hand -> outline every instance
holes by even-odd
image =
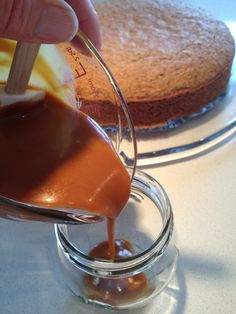
[[[0,0],[0,36],[26,42],[45,43],[56,43],[69,41],[73,39],[79,27],[90,39],[97,48],[100,48],[101,44],[101,35],[100,37],[98,18],[93,6],[89,0],[4,0]]]

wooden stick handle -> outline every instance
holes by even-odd
[[[18,42],[15,51],[7,82],[5,89],[5,92],[9,94],[24,94],[27,88],[28,84],[34,64],[36,58],[41,44],[30,43]]]

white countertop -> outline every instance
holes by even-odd
[[[153,176],[164,186],[171,200],[174,212],[177,243],[180,253],[176,275],[169,288],[163,292],[156,302],[147,309],[135,310],[135,314],[156,314],[175,313],[198,314],[203,311],[208,314],[236,314],[236,136],[212,150],[199,156],[182,161],[149,168],[145,171]],[[1,232],[0,241],[0,314],[7,314],[87,314],[94,313],[98,314],[107,313],[81,304],[78,300],[64,285],[57,270],[56,262],[57,256],[53,226],[41,223],[20,223],[4,220],[0,220],[0,227]],[[236,4],[235,0],[217,1],[192,0],[191,2],[207,8],[217,17],[226,21],[236,21]]]

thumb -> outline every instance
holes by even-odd
[[[0,0],[0,37],[5,37],[26,42],[45,43],[55,43],[69,41],[75,36],[78,26],[78,20],[76,15],[72,8],[63,0]]]

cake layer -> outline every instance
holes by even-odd
[[[140,127],[157,126],[164,123],[168,120],[176,119],[199,111],[201,107],[211,102],[225,91],[229,78],[235,50],[234,40],[225,24],[217,20],[204,11],[179,1],[145,0],[115,0],[111,1],[100,1],[95,4],[100,20],[103,38],[102,55],[115,77],[128,103],[135,125]],[[98,101],[101,105],[102,111],[100,122],[108,125],[112,121],[108,102],[102,97],[102,87]]]

